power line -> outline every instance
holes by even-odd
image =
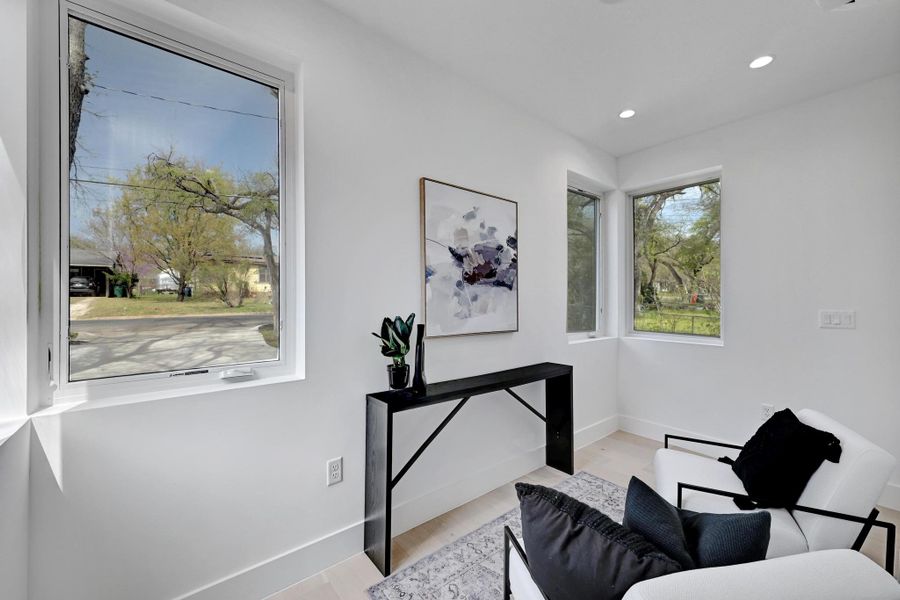
[[[192,193],[179,189],[169,189],[143,185],[104,181],[76,178],[70,178],[69,181],[75,183],[82,183],[102,185],[135,189],[142,189],[170,193]],[[215,194],[218,196],[228,198],[252,198],[255,194]],[[194,194],[202,196],[204,194]]]
[[[101,89],[112,92],[116,92],[149,99],[166,102],[179,104],[187,106],[252,117],[270,120],[277,120],[279,118],[260,114],[224,108],[177,99],[173,99],[155,95],[141,93],[130,90],[110,87],[95,83],[93,83],[92,87]]]

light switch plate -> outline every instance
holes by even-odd
[[[829,310],[823,309],[819,311],[819,327],[830,329],[856,329],[856,314],[854,310]]]

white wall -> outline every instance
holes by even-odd
[[[0,445],[0,568],[0,598],[7,600],[26,600],[28,585],[29,525],[29,465],[30,425],[26,424],[21,427]]]
[[[0,95],[0,219],[0,274],[4,283],[0,299],[0,385],[0,597],[12,600],[26,600],[28,580],[28,504],[29,426],[22,426],[26,410],[26,381],[27,331],[26,327],[27,285],[26,215],[27,165],[28,76],[25,57],[28,41],[28,3],[24,0],[3,0],[0,10],[0,56],[23,58],[13,61],[5,61],[2,68],[3,91]]]
[[[3,67],[3,91],[0,95],[0,216],[0,271],[3,277],[3,291],[0,295],[0,367],[0,383],[3,391],[0,395],[0,422],[24,416],[26,410],[27,304],[26,196],[27,188],[27,133],[28,107],[27,98],[28,82],[26,58],[27,44],[28,3],[24,0],[3,0],[1,12],[5,15],[0,20],[0,56],[17,57],[21,59],[5,61]]]
[[[365,392],[386,388],[385,364],[370,333],[384,315],[420,312],[418,178],[425,175],[518,200],[521,238],[520,333],[428,341],[427,376],[433,381],[550,360],[574,364],[576,425],[582,444],[615,428],[616,340],[568,345],[565,333],[566,176],[569,169],[610,187],[615,187],[615,159],[558,131],[376,36],[314,2],[178,0],[185,9],[214,16],[231,34],[208,27],[221,43],[270,41],[280,59],[302,66],[305,130],[307,380],[299,383],[68,412],[35,420],[39,450],[32,456],[32,599],[176,598],[281,555],[280,559],[250,574],[206,590],[198,598],[250,598],[272,591],[362,549]],[[542,463],[543,425],[505,394],[475,398],[430,448],[396,490],[398,531],[442,512]],[[398,418],[395,449],[398,462],[411,453],[451,407],[440,406]],[[326,459],[344,456],[344,483],[329,489],[323,484]],[[524,390],[540,406],[541,385]],[[303,546],[325,536],[328,540],[312,547]],[[259,14],[279,15],[261,22]]]
[[[745,440],[760,423],[761,402],[792,408],[810,407],[829,414],[900,457],[900,313],[897,308],[900,289],[900,74],[623,157],[618,162],[621,189],[636,189],[659,180],[710,167],[722,165],[724,348],[629,339],[620,342],[618,394],[623,426],[637,432],[659,435],[659,424],[732,440]],[[822,308],[856,309],[858,322],[856,330],[825,330],[817,328],[817,311]],[[894,471],[893,484],[882,500],[900,508],[900,472]]]

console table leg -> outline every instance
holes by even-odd
[[[366,415],[366,468],[364,541],[365,552],[383,575],[388,575],[391,570],[391,484],[392,462],[392,436],[393,416],[385,403],[367,398]]]
[[[546,379],[546,464],[568,474],[574,474],[574,433],[573,394],[572,373]]]

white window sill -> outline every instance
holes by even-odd
[[[716,347],[724,347],[724,342],[722,338],[715,338],[699,336],[672,334],[646,333],[639,332],[631,332],[622,337],[623,340],[630,341],[634,340],[696,345]]]
[[[232,390],[245,389],[301,381],[305,379],[304,375],[296,373],[294,374],[276,375],[249,380],[230,383],[225,383],[218,381],[209,384],[191,385],[131,394],[89,398],[89,394],[58,396],[54,402],[53,408],[47,410],[59,409],[63,411],[77,411],[111,407],[205,394],[226,392]]]
[[[21,417],[17,418],[0,421],[0,446],[4,443],[19,431],[24,424],[28,422],[28,417]]]
[[[576,334],[567,334],[568,338],[568,345],[575,345],[603,341],[615,340],[618,339],[614,336],[597,335],[593,337],[587,334],[581,333]]]

